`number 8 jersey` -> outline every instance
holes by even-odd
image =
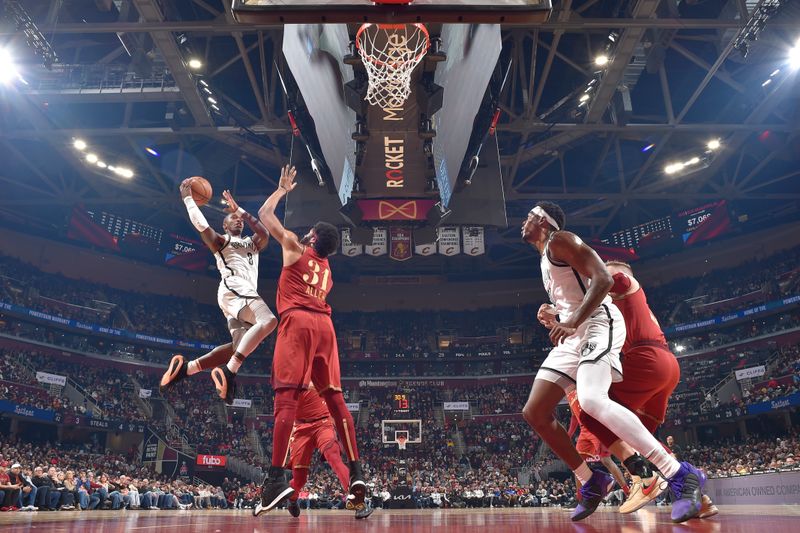
[[[214,254],[216,259],[217,267],[222,277],[220,290],[226,289],[241,297],[258,298],[257,288],[259,256],[259,250],[250,236],[244,238],[236,236],[227,235],[227,240],[220,250]]]
[[[291,265],[283,267],[278,284],[276,302],[278,314],[282,315],[287,311],[294,309],[302,309],[331,315],[331,307],[327,304],[326,299],[333,285],[330,268],[327,258],[320,258],[311,246],[306,246],[299,260]]]

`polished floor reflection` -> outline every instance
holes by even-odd
[[[433,511],[423,510],[378,510],[367,520],[357,521],[346,511],[306,511],[297,520],[284,511],[278,511],[255,518],[247,511],[128,511],[9,513],[0,513],[0,531],[7,533],[38,531],[50,533],[111,533],[165,531],[170,533],[207,532],[268,533],[310,531],[317,533],[371,532],[416,533],[431,531],[498,533],[528,533],[532,531],[595,533],[665,533],[670,532],[739,533],[752,532],[787,533],[800,530],[800,506],[721,506],[720,514],[708,520],[693,520],[681,525],[671,523],[668,509],[648,508],[627,516],[620,515],[612,508],[600,510],[581,524],[571,522],[567,511],[556,509],[483,509]]]

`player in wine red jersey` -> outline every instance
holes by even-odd
[[[180,186],[181,195],[191,222],[200,234],[203,241],[214,255],[221,278],[218,293],[218,304],[227,321],[232,342],[219,346],[203,356],[187,362],[183,355],[174,355],[160,381],[160,391],[164,393],[184,378],[212,368],[211,376],[219,396],[227,404],[232,404],[236,392],[235,379],[242,363],[277,326],[277,319],[257,292],[259,254],[267,245],[270,236],[259,220],[238,206],[227,190],[223,194],[228,204],[228,213],[223,222],[224,235],[218,234],[208,223],[192,197],[192,178],[183,181]],[[253,236],[244,237],[242,233],[245,222],[252,229]]]
[[[262,498],[253,511],[255,515],[271,510],[295,491],[285,480],[284,466],[300,397],[312,380],[325,400],[349,460],[350,480],[346,505],[348,509],[362,510],[365,506],[366,486],[362,475],[352,416],[346,406],[342,392],[337,341],[331,318],[331,308],[326,299],[333,285],[328,258],[338,247],[339,235],[335,226],[320,221],[301,239],[291,231],[286,230],[275,215],[275,207],[295,186],[296,168],[287,166],[282,169],[278,188],[265,202],[259,211],[259,219],[282,248],[283,266],[278,285],[276,304],[281,319],[273,357],[272,384],[275,391],[272,463],[263,485]]]
[[[315,449],[319,450],[334,472],[342,485],[344,493],[349,492],[349,472],[341,457],[342,449],[337,437],[335,428],[327,406],[312,383],[301,395],[290,440],[290,457],[289,466],[292,471],[292,479],[290,485],[295,491],[289,498],[287,510],[295,517],[300,517],[300,508],[297,502],[299,492],[307,481],[311,460]],[[368,517],[374,510],[368,506],[356,512],[355,518],[360,519]]]

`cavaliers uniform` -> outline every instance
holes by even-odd
[[[227,319],[237,319],[241,310],[253,300],[259,298],[257,290],[259,251],[251,236],[241,237],[228,234],[224,244],[214,255],[221,280],[218,290],[218,304]]]
[[[299,399],[298,407],[290,444],[290,468],[295,469],[302,468],[309,469],[314,449],[318,449],[324,454],[329,447],[339,448],[335,427],[330,417],[328,407],[315,389],[310,388],[303,391]]]
[[[602,458],[611,456],[610,452],[602,442],[589,430],[585,427],[581,425],[580,432],[575,447],[578,453],[585,458],[587,462],[600,462]],[[577,390],[573,389],[567,394],[567,398],[570,409],[573,415],[573,421],[579,421],[582,411],[577,395]]]
[[[325,301],[333,285],[330,269],[327,258],[321,258],[311,246],[306,246],[299,260],[291,265],[283,267],[278,284],[276,304],[281,319],[278,330],[272,368],[272,385],[275,390],[286,388],[307,388],[312,379],[320,394],[329,389],[341,391],[341,381],[338,348],[331,316],[331,308]]]
[[[612,384],[609,391],[609,397],[637,414],[644,425],[653,433],[664,420],[669,399],[680,379],[680,368],[677,360],[670,350],[659,324],[648,305],[645,293],[641,287],[637,291],[621,299],[612,301],[624,317],[627,332],[623,350],[624,381]],[[608,446],[616,440],[616,436],[596,421],[584,414],[581,418],[582,425],[588,424],[593,432]],[[630,278],[623,273],[618,273],[613,276],[615,284],[611,292],[624,293],[631,285]]]
[[[620,358],[620,350],[625,339],[625,325],[619,309],[612,305],[610,297],[606,296],[600,306],[577,329],[575,333],[553,348],[539,369],[535,379],[543,379],[560,385],[566,392],[575,386],[578,367],[583,364],[593,364],[604,360],[610,365],[613,382],[622,380],[623,370]],[[544,284],[551,302],[555,307],[560,321],[565,322],[577,309],[583,301],[590,280],[584,277],[567,264],[552,260],[549,253],[549,240],[543,251],[540,265]]]

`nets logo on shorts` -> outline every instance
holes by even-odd
[[[597,345],[595,342],[588,342],[583,348],[581,351],[581,356],[584,357],[588,356],[590,354],[596,349]]]

